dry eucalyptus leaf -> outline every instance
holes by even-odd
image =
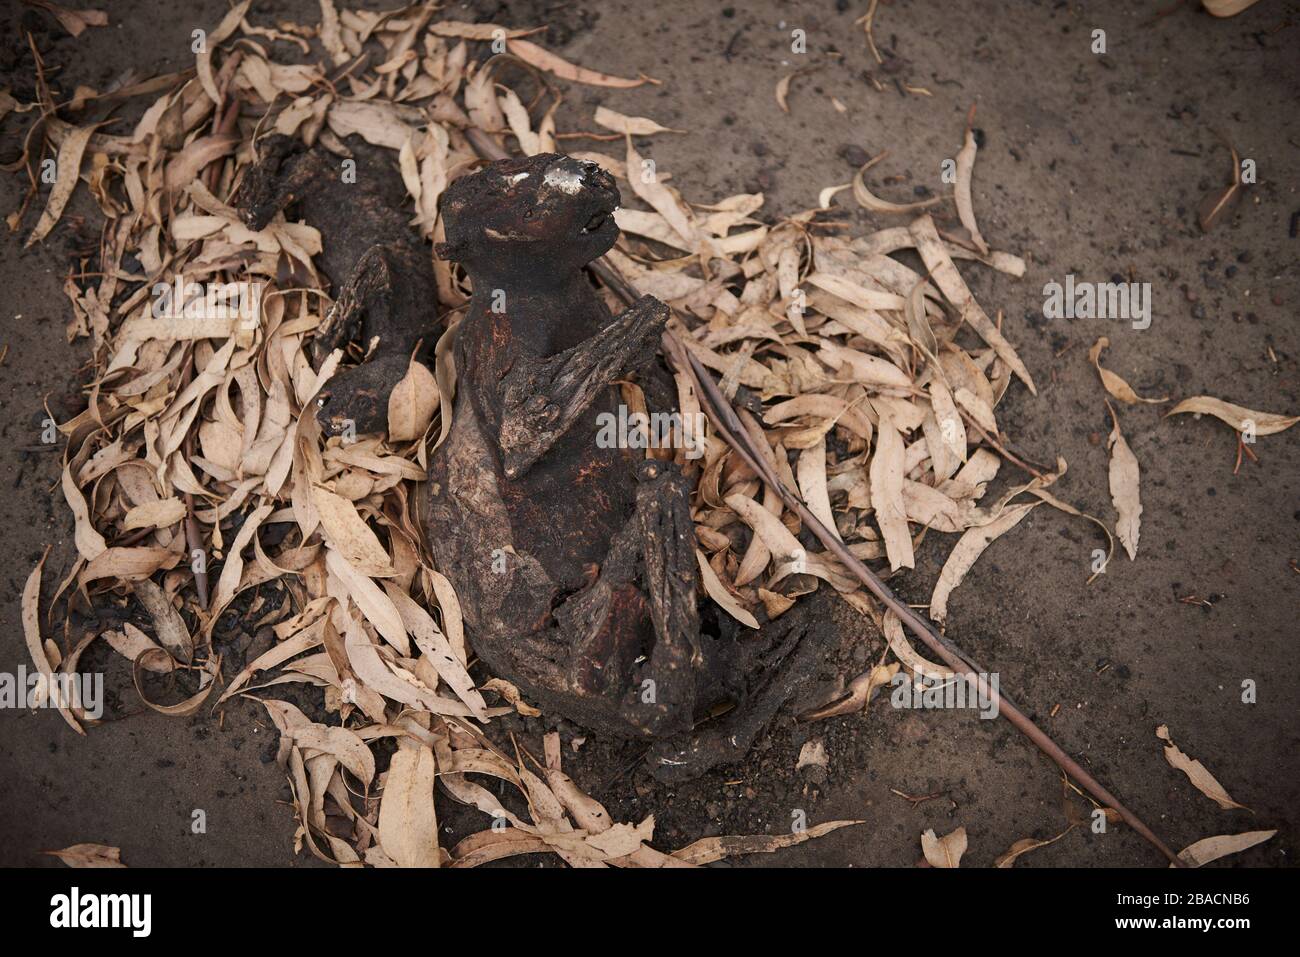
[[[947,620],[947,603],[952,592],[961,582],[987,547],[996,539],[1016,526],[1035,507],[1036,503],[1029,503],[1006,509],[999,517],[985,525],[967,529],[949,554],[944,564],[931,596],[929,608],[929,617],[942,625]]]
[[[738,621],[750,628],[758,629],[759,625],[757,620],[736,598],[719,579],[716,573],[709,564],[702,551],[697,548],[696,554],[706,594],[730,615]]]
[[[891,568],[914,567],[913,547],[902,496],[904,472],[904,448],[901,436],[889,415],[881,415],[877,435],[877,446],[870,463],[869,472],[871,499],[877,523],[884,541]]]
[[[603,106],[598,106],[594,115],[594,123],[616,132],[638,136],[648,136],[660,133],[680,133],[685,131],[667,128],[648,118],[622,114]]]
[[[1156,736],[1165,742],[1164,755],[1170,766],[1185,773],[1195,787],[1225,810],[1238,809],[1250,810],[1233,800],[1223,787],[1201,762],[1190,757],[1177,747],[1173,741],[1166,725],[1160,725],[1156,730]]]
[[[1165,417],[1188,413],[1213,415],[1226,423],[1239,432],[1258,435],[1268,435],[1284,431],[1300,421],[1300,416],[1290,416],[1256,411],[1209,396],[1202,395],[1183,400],[1167,413]]]
[[[981,254],[987,256],[989,249],[981,234],[975,219],[971,196],[972,174],[977,151],[977,144],[972,129],[968,126],[965,132],[964,143],[956,158],[956,179],[954,198],[961,223],[970,234],[972,242]]]
[[[520,714],[527,717],[539,717],[542,712],[524,701],[518,688],[508,681],[500,678],[493,678],[482,685],[483,690],[494,691],[499,694]]]
[[[1202,0],[1202,4],[1205,10],[1210,14],[1217,17],[1229,17],[1234,16],[1255,5],[1260,0]]]
[[[60,850],[42,852],[48,855],[57,857],[67,866],[77,868],[123,868],[127,866],[121,862],[121,848],[92,843],[79,843]]]
[[[1221,835],[1203,839],[1194,843],[1179,853],[1178,857],[1189,867],[1200,867],[1226,856],[1242,851],[1271,839],[1278,832],[1274,830],[1262,830],[1229,835]]]
[[[527,63],[554,74],[562,79],[589,85],[613,88],[634,88],[647,83],[658,84],[658,80],[642,75],[635,79],[628,79],[598,72],[574,65],[545,49],[527,40],[514,38],[506,40],[509,51]]]
[[[1074,825],[1072,824],[1053,838],[1041,840],[1028,838],[1019,840],[1013,843],[1010,848],[995,860],[994,867],[1004,869],[1013,867],[1016,860],[1025,854],[1036,849],[1050,845],[1061,839],[1073,829]]]
[[[54,671],[40,638],[39,617],[39,606],[42,568],[49,553],[47,549],[27,579],[21,597],[21,616],[25,642],[29,653],[37,669],[47,682],[53,679]],[[58,710],[68,724],[79,734],[85,734],[80,724],[66,707],[60,706]]]
[[[704,838],[672,854],[675,859],[697,865],[712,863],[732,856],[774,852],[781,849],[801,844],[809,840],[821,837],[841,828],[866,823],[855,820],[842,820],[819,824],[807,829],[779,835],[725,836]]]
[[[385,576],[393,573],[390,557],[371,528],[361,517],[353,503],[321,486],[311,489],[312,500],[318,513],[324,537],[360,575]]]
[[[967,835],[964,827],[960,826],[940,839],[932,828],[922,833],[921,841],[923,853],[926,860],[932,867],[948,869],[959,867],[961,858],[967,847]]]
[[[1136,457],[1121,434],[1117,417],[1114,410],[1110,409],[1114,425],[1108,440],[1110,455],[1109,480],[1111,496],[1117,512],[1115,531],[1131,560],[1135,560],[1140,532],[1140,516],[1143,510],[1140,500],[1140,471]]]
[[[437,822],[434,801],[436,766],[433,750],[418,744],[410,748],[399,748],[391,760],[379,808],[378,836],[385,853],[400,867],[440,867]]]
[[[1137,395],[1125,380],[1115,373],[1102,367],[1099,360],[1101,352],[1110,346],[1108,338],[1103,336],[1098,339],[1089,352],[1089,358],[1096,369],[1107,392],[1113,397],[1127,404],[1146,403],[1157,404],[1169,401],[1168,397],[1160,398],[1145,398]]]
[[[187,512],[184,503],[176,496],[136,505],[128,511],[121,527],[125,530],[168,528],[183,520]]]
[[[50,191],[45,207],[34,229],[24,245],[28,247],[44,239],[58,222],[78,182],[81,161],[95,126],[75,128],[64,140],[59,149],[55,162],[56,180]]]
[[[859,205],[871,212],[881,214],[904,214],[923,210],[943,202],[943,197],[936,196],[923,200],[900,204],[887,201],[876,196],[866,187],[864,176],[867,171],[883,159],[886,154],[881,153],[860,168],[855,174],[852,180],[852,190]]]
[[[840,715],[856,713],[864,711],[879,689],[890,684],[902,666],[897,661],[887,665],[879,664],[857,677],[850,683],[845,696],[825,706],[799,716],[801,721],[815,721]]]
[[[423,436],[440,404],[440,393],[434,376],[425,365],[412,359],[406,374],[393,389],[388,402],[388,435],[391,442],[413,441]]]
[[[179,660],[188,662],[193,655],[194,649],[192,637],[183,619],[166,593],[148,578],[132,583],[132,591],[153,621],[155,633],[161,645]]]

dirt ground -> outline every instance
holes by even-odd
[[[975,176],[975,209],[989,244],[1027,258],[1024,279],[964,268],[978,300],[1005,313],[1005,329],[1041,387],[1037,399],[1013,383],[998,419],[1018,447],[1037,461],[1069,460],[1057,495],[1111,520],[1104,437],[1111,427],[1087,350],[1100,334],[1112,339],[1106,362],[1145,395],[1214,395],[1255,409],[1294,413],[1300,409],[1296,151],[1300,144],[1300,3],[1270,0],[1227,22],[1163,0],[1133,4],[1038,2],[881,3],[875,40],[893,56],[877,67],[855,21],[867,2],[540,2],[451,4],[445,16],[515,25],[554,24],[546,43],[586,67],[662,78],[663,86],[620,91],[571,86],[559,129],[581,129],[597,103],[689,132],[654,138],[648,152],[693,202],[762,189],[772,218],[815,205],[820,188],[848,181],[858,151],[891,153],[876,173],[911,176],[879,190],[893,197],[939,188],[940,161],[955,155],[971,104],[983,139]],[[1142,467],[1142,539],[1136,562],[1119,555],[1104,576],[1086,585],[1098,535],[1091,525],[1042,507],[987,552],[952,599],[948,634],[1001,676],[1002,688],[1176,848],[1214,834],[1278,827],[1276,838],[1223,863],[1278,867],[1295,857],[1300,789],[1300,665],[1294,652],[1300,579],[1300,429],[1263,438],[1235,476],[1236,437],[1224,424],[1142,406],[1122,409],[1123,430]],[[746,762],[675,790],[654,783],[629,748],[591,737],[576,753],[565,725],[566,769],[620,820],[656,814],[656,845],[671,849],[708,834],[788,832],[793,820],[859,819],[865,824],[742,866],[913,866],[922,830],[968,830],[967,865],[985,866],[1021,837],[1049,838],[1064,828],[1060,774],[1008,725],[962,712],[893,710],[880,700],[866,713],[802,725],[783,713]],[[80,739],[52,712],[0,711],[0,865],[53,864],[39,852],[86,840],[120,846],[130,865],[300,865],[284,778],[273,762],[275,734],[255,704],[233,703],[224,714],[172,720],[144,710],[111,671],[110,720]],[[42,247],[21,249],[34,218],[0,242],[0,287],[8,292],[0,344],[0,528],[3,532],[0,672],[27,664],[17,599],[33,563],[53,544],[45,580],[60,581],[73,559],[72,520],[58,492],[59,453],[37,450],[44,401],[61,418],[77,406],[84,344],[64,341],[68,306],[61,289],[77,239],[69,216]],[[39,38],[63,88],[104,84],[131,65],[149,73],[188,65],[191,30],[216,24],[224,0],[113,0],[110,26],[72,39],[54,30]],[[1044,320],[1042,286],[1070,275],[1102,282],[1117,274],[1152,284],[1151,328],[1104,320]],[[1155,866],[1161,858],[1126,827],[1098,835],[1082,827],[1016,866]],[[818,679],[823,690],[858,673],[880,656],[880,637],[841,602],[826,600],[829,640]],[[1195,223],[1200,198],[1226,180],[1230,162],[1216,131],[1256,163],[1259,180],[1231,218],[1207,235]],[[1159,723],[1249,810],[1222,811],[1163,760]],[[914,570],[893,583],[908,601],[925,603],[953,538],[931,534]],[[0,13],[0,86],[30,82],[17,30],[21,8]],[[315,2],[257,2],[254,11],[316,22]],[[539,755],[544,720],[501,722],[494,737],[513,729]],[[786,116],[772,96],[778,78],[804,66],[818,69],[794,81]],[[828,765],[795,770],[796,755],[812,739],[824,743]],[[0,176],[0,209],[16,208],[26,181]],[[16,117],[0,126],[4,163],[16,156]],[[894,223],[854,209],[849,220],[862,231]],[[793,28],[807,31],[807,54],[790,53]],[[190,834],[192,810],[206,811],[207,834]],[[1257,703],[1241,703],[1243,680],[1257,683]],[[1107,53],[1091,52],[1093,29],[1105,30]],[[72,215],[95,215],[81,194]],[[934,94],[904,95],[895,80]],[[471,819],[446,815],[453,831]]]

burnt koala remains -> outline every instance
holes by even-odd
[[[309,149],[290,137],[275,133],[258,143],[258,160],[246,174],[239,191],[240,216],[251,229],[262,230],[280,210],[290,209],[320,231],[322,239],[321,265],[335,300],[311,346],[318,366],[334,349],[356,340],[369,352],[364,362],[336,373],[317,397],[317,418],[325,435],[377,433],[386,429],[389,394],[406,373],[412,353],[423,340],[423,354],[430,353],[437,334],[435,319],[437,294],[427,246],[408,225],[402,181],[383,151],[362,143],[354,145],[355,176],[345,181],[343,159],[318,146]]]
[[[430,463],[426,533],[434,561],[457,589],[473,648],[493,672],[510,680],[543,708],[600,731],[652,742],[650,766],[661,778],[689,778],[724,760],[740,758],[806,671],[786,659],[811,644],[792,623],[741,637],[727,621],[702,628],[696,586],[698,565],[687,483],[672,464],[596,440],[602,421],[619,412],[619,380],[636,378],[654,411],[671,411],[676,390],[657,350],[670,310],[652,297],[643,297],[615,318],[604,305],[582,267],[611,249],[619,233],[613,215],[620,198],[612,177],[598,167],[552,154],[502,161],[454,182],[441,201],[446,237],[437,254],[463,265],[475,291],[456,343],[458,386],[451,432]],[[695,723],[724,701],[735,705],[727,715],[694,731]]]

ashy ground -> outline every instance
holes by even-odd
[[[982,136],[973,201],[985,238],[1029,262],[1024,279],[965,269],[980,302],[1004,312],[1004,327],[1041,386],[1036,399],[1015,383],[999,410],[1000,424],[1030,457],[1071,464],[1056,492],[1082,509],[1112,519],[1104,438],[1111,427],[1087,350],[1100,334],[1112,339],[1106,362],[1145,395],[1213,395],[1272,413],[1300,411],[1297,251],[1300,4],[1266,0],[1234,20],[1213,20],[1192,3],[881,3],[874,35],[888,62],[877,66],[855,21],[867,3],[541,2],[452,4],[445,16],[515,25],[554,24],[545,42],[582,66],[665,81],[625,92],[569,86],[560,129],[581,129],[598,103],[688,132],[652,140],[652,157],[696,203],[761,188],[771,217],[814,206],[821,187],[846,182],[862,155],[891,154],[872,175],[891,198],[939,188],[940,162],[956,154],[971,104]],[[1296,852],[1300,779],[1297,600],[1300,595],[1300,429],[1261,439],[1235,475],[1236,437],[1224,424],[1142,406],[1121,409],[1124,432],[1141,465],[1144,512],[1137,561],[1120,556],[1094,584],[1086,584],[1099,534],[1088,524],[1042,507],[988,551],[953,597],[948,634],[1001,675],[1002,688],[1176,848],[1214,834],[1278,827],[1276,838],[1225,863],[1285,866]],[[866,824],[749,864],[907,866],[918,861],[922,830],[968,830],[967,865],[987,865],[1019,838],[1055,836],[1064,825],[1060,774],[1004,722],[983,722],[968,712],[897,712],[879,700],[867,713],[802,725],[783,715],[746,763],[677,790],[656,786],[626,748],[590,738],[565,767],[621,820],[656,814],[658,846],[672,848],[708,834],[787,832],[795,819],[861,818]],[[249,703],[179,721],[149,713],[126,691],[109,699],[110,721],[79,738],[52,712],[0,711],[0,865],[54,863],[39,852],[87,840],[119,846],[131,865],[294,865],[293,822],[266,717]],[[4,319],[0,335],[0,535],[0,672],[26,664],[17,598],[34,561],[52,544],[46,580],[59,580],[72,562],[72,521],[58,491],[59,455],[39,447],[44,404],[59,418],[78,408],[85,344],[65,342],[63,281],[75,250],[97,239],[93,209],[81,198],[44,246],[21,248],[35,215],[0,243]],[[62,88],[103,85],[130,66],[151,73],[189,64],[191,30],[217,23],[223,0],[114,0],[110,26],[71,39],[16,4],[0,16],[0,85],[31,86],[23,25],[41,24],[37,39]],[[1043,285],[1070,275],[1093,282],[1117,277],[1151,283],[1152,323],[1145,331],[1109,320],[1044,320]],[[1097,834],[1083,828],[1023,858],[1018,866],[1160,865],[1156,853],[1125,827]],[[1223,137],[1255,163],[1258,178],[1232,216],[1207,235],[1196,225],[1197,204],[1230,174]],[[879,655],[880,639],[841,604],[821,679],[851,678]],[[1249,810],[1222,811],[1163,760],[1160,723]],[[915,570],[894,582],[907,600],[925,603],[952,537],[930,535]],[[314,2],[257,2],[255,12],[315,22]],[[10,115],[0,128],[4,163],[16,157],[22,120]],[[824,744],[827,766],[794,767],[806,741]],[[26,182],[0,177],[0,208],[15,209]],[[772,93],[781,76],[803,69],[782,113]],[[852,210],[848,221],[862,231],[893,223]],[[535,749],[543,723],[509,722]],[[206,834],[190,833],[193,810],[206,811]],[[807,53],[791,53],[793,29],[806,31]],[[1105,30],[1106,54],[1092,52],[1096,29]],[[1255,703],[1242,703],[1244,681],[1257,688]]]

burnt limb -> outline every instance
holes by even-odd
[[[689,486],[671,464],[650,460],[640,462],[635,514],[616,539],[598,579],[555,611],[562,631],[571,637],[569,678],[573,687],[584,693],[605,695],[622,702],[620,710],[630,726],[651,737],[687,730],[695,710],[697,675],[703,668],[695,578],[694,533],[689,514]]]
[[[372,356],[359,364],[336,372],[317,393],[315,400],[317,407],[315,415],[324,436],[334,436],[354,433],[358,435],[383,431],[387,429],[388,403],[392,391],[408,370],[409,354],[402,352],[388,352]]]
[[[647,724],[658,734],[671,733],[674,717],[693,714],[697,693],[697,676],[704,668],[696,587],[695,532],[689,512],[689,485],[672,464],[649,459],[640,464],[635,519],[641,551],[642,574],[655,634],[654,645],[633,681],[634,708],[653,716]],[[683,674],[692,676],[689,683],[682,681]]]
[[[583,417],[601,391],[607,390],[612,382],[636,372],[650,363],[668,317],[668,307],[648,295],[640,299],[600,333],[563,352],[546,358],[525,356],[518,359],[500,383],[501,411],[498,440],[507,477],[518,477],[555,445],[555,441]]]
[[[422,341],[424,346],[416,357],[424,362],[436,337],[436,289],[427,246],[410,227],[402,211],[406,202],[399,176],[380,151],[361,144],[354,149],[355,176],[345,176],[344,160],[319,147],[308,148],[292,138],[276,134],[260,140],[258,161],[246,172],[237,197],[242,218],[251,229],[264,229],[279,212],[300,216],[322,235],[321,267],[336,299],[317,331],[311,355],[319,364],[335,349],[355,340],[368,355],[360,365],[336,373],[318,396],[317,417],[325,434],[380,432],[386,427],[388,397],[406,372],[408,360]]]
[[[678,783],[694,779],[716,766],[734,763],[744,758],[756,739],[784,705],[803,689],[813,674],[820,644],[814,628],[820,596],[814,596],[800,615],[791,612],[764,627],[760,635],[735,642],[715,641],[713,670],[717,683],[728,690],[735,707],[714,720],[706,720],[690,731],[655,743],[645,761],[652,775],[665,783]]]

